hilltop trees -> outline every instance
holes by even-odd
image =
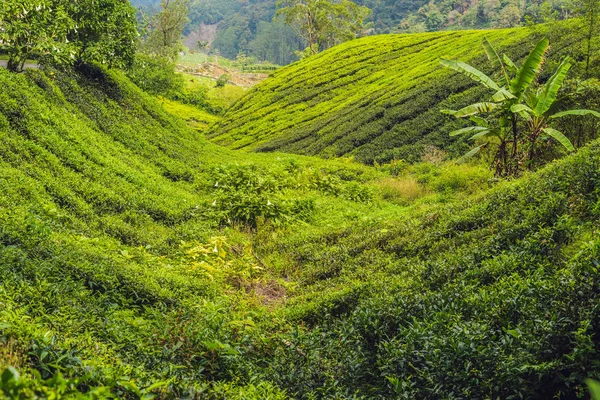
[[[152,17],[148,23],[149,32],[146,37],[145,46],[146,52],[173,60],[177,58],[178,52],[182,50],[182,46],[181,42],[183,30],[188,21],[188,10],[189,0],[161,0],[161,11]]]
[[[326,0],[278,0],[276,16],[282,16],[286,24],[290,25],[307,44],[306,54],[310,55],[340,43],[357,37],[363,34],[367,27],[364,22],[371,12],[367,7],[359,6],[349,0],[342,0],[338,2],[333,2]]]
[[[482,72],[471,66],[460,61],[441,59],[442,64],[466,75],[487,88],[494,91],[491,101],[475,103],[456,111],[450,110],[441,111],[459,118],[468,118],[477,125],[450,132],[450,136],[472,133],[471,140],[477,140],[481,142],[462,158],[472,157],[486,147],[495,146],[493,163],[497,175],[502,176],[517,175],[524,166],[531,168],[537,156],[536,146],[540,141],[548,142],[551,137],[570,151],[575,149],[572,144],[564,134],[550,126],[554,120],[568,116],[592,115],[600,118],[600,113],[591,110],[579,109],[557,112],[556,102],[558,93],[572,64],[567,56],[544,85],[535,85],[542,71],[549,45],[548,39],[541,39],[519,68],[504,54],[501,58],[492,45],[484,38],[483,46],[490,61],[498,70],[502,78],[497,82]],[[481,116],[485,114],[491,114],[487,119]]]
[[[55,0],[6,0],[0,9],[0,47],[6,51],[9,57],[8,69],[12,71],[21,71],[26,60],[31,57],[59,64],[69,64],[77,61],[88,62],[92,61],[122,66],[132,62],[135,45],[136,30],[134,10],[128,3],[120,0],[81,0],[77,1]]]

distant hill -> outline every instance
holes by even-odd
[[[493,0],[451,2],[440,0],[403,0],[393,1],[371,0],[355,0],[356,3],[369,7],[372,11],[372,34],[405,32],[439,31],[449,29],[508,28],[568,18],[576,14],[578,8],[574,5],[556,1],[526,0],[518,3]],[[291,29],[280,22],[273,22],[276,6],[276,0],[191,0],[189,17],[190,21],[186,29],[186,45],[193,48],[198,40],[210,42],[212,51],[229,58],[235,58],[240,52],[257,57],[261,61],[265,60],[281,65],[289,64],[297,59],[294,52],[306,46]],[[157,9],[161,0],[130,0],[134,6],[146,8],[152,12]]]
[[[535,40],[549,34],[553,46],[548,62],[556,62],[564,46],[571,44],[568,52],[576,54],[581,36],[574,21],[554,24],[551,31],[543,25],[532,28],[516,28],[504,30],[443,32],[418,34],[373,36],[346,43],[315,56],[279,70],[237,103],[211,132],[210,137],[216,142],[236,149],[243,148],[254,151],[281,151],[324,156],[353,156],[361,162],[386,161],[396,158],[416,160],[432,145],[457,155],[466,148],[466,143],[448,137],[448,133],[459,126],[459,122],[440,113],[440,109],[461,107],[481,97],[483,92],[468,79],[440,66],[439,57],[449,57],[473,62],[484,70],[489,66],[480,44],[484,36],[515,59],[523,57]]]

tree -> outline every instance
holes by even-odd
[[[549,45],[548,39],[542,39],[535,47],[519,68],[505,55],[501,58],[489,42],[484,39],[483,46],[489,59],[502,77],[501,81],[497,82],[482,72],[471,66],[460,61],[441,59],[442,64],[466,75],[494,92],[491,101],[472,104],[458,111],[446,110],[442,111],[458,118],[468,118],[477,125],[453,131],[450,135],[473,134],[470,140],[483,140],[482,144],[478,145],[466,154],[463,159],[473,156],[489,145],[496,145],[494,163],[497,176],[517,175],[524,164],[532,168],[536,154],[536,144],[541,140],[553,138],[570,151],[575,148],[564,134],[550,126],[554,120],[568,116],[592,115],[600,118],[600,113],[591,110],[579,109],[557,112],[557,95],[563,84],[571,64],[569,58],[565,58],[548,81],[542,85],[535,85],[541,73]],[[485,118],[480,115],[492,113],[492,118]]]
[[[502,8],[494,25],[497,27],[504,28],[514,27],[519,25],[522,17],[522,13],[518,6],[515,2],[511,2],[503,8]]]
[[[121,0],[6,0],[0,9],[0,46],[9,54],[8,69],[12,71],[21,71],[27,58],[36,58],[42,62],[49,61],[58,64],[70,64],[75,61],[104,63],[113,66],[128,66],[133,60],[137,33],[134,9],[128,3]]]
[[[581,0],[579,7],[582,15],[584,16],[586,37],[586,55],[585,74],[586,78],[589,78],[590,59],[593,52],[592,45],[592,40],[596,32],[597,28],[598,13],[600,12],[600,0]]]
[[[418,12],[423,19],[426,27],[427,31],[436,31],[442,28],[446,22],[444,17],[437,6],[432,0],[428,4],[420,8]]]
[[[364,34],[367,27],[365,21],[371,12],[367,7],[357,5],[349,0],[342,0],[335,2],[324,0],[278,0],[276,16],[281,16],[286,24],[290,25],[306,43],[308,53],[313,54],[339,43],[355,38]]]
[[[183,30],[188,21],[188,8],[189,0],[161,0],[161,11],[152,17],[148,23],[150,31],[146,39],[145,50],[149,53],[153,54],[173,60],[177,58],[178,52],[182,50],[183,46],[181,42]]]
[[[93,62],[106,64],[110,67],[116,66],[124,68],[132,65],[136,48],[138,34],[134,8],[127,2],[120,0],[81,0],[77,1],[69,1],[69,12],[76,24],[77,28],[71,30],[68,36],[69,40],[78,44],[77,59],[82,62]]]
[[[67,39],[68,34],[75,25],[64,6],[63,2],[56,0],[5,0],[0,8],[0,47],[8,53],[8,69],[15,72],[21,71],[27,59],[36,56],[50,58],[57,62],[66,63],[75,58],[75,47],[73,43],[69,43]]]

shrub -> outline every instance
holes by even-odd
[[[423,196],[426,192],[425,188],[412,176],[404,176],[406,177],[392,178],[385,178],[375,183],[382,198],[383,199],[390,202],[403,205],[413,201]]]
[[[161,95],[168,97],[182,92],[184,88],[184,80],[183,76],[175,71],[175,65],[170,61],[166,59],[138,53],[135,57],[134,62],[132,66],[127,73],[129,78],[139,87],[149,93],[156,95]]]
[[[227,74],[223,74],[217,79],[216,83],[216,87],[219,88],[223,87],[231,80],[231,76]]]

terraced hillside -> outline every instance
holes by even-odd
[[[363,213],[369,207],[361,198],[370,198],[370,191],[360,183],[374,173],[358,166],[315,168],[312,161],[296,157],[237,154],[203,140],[201,123],[190,129],[184,121],[166,113],[158,101],[131,84],[122,73],[84,66],[74,72],[36,71],[16,75],[0,68],[0,175],[0,372],[9,365],[21,371],[21,378],[8,372],[0,381],[0,398],[45,398],[56,392],[91,391],[90,398],[104,398],[109,391],[117,398],[134,396],[135,391],[157,383],[154,390],[176,397],[197,397],[213,389],[231,399],[244,372],[226,365],[246,351],[241,348],[265,315],[263,303],[281,298],[287,291],[255,258],[247,233],[231,226],[252,227],[264,222],[305,224],[320,205],[340,196],[340,208],[350,210],[355,205]],[[232,387],[210,388],[219,381],[231,381]],[[256,396],[271,387],[261,384]],[[284,294],[266,296],[270,289]],[[303,175],[302,184],[296,181],[297,174]]]
[[[0,146],[0,398],[199,398],[238,400],[347,398],[351,399],[578,398],[585,394],[584,378],[600,378],[600,274],[600,145],[597,141],[533,174],[494,185],[486,166],[432,162],[388,164],[372,168],[345,160],[326,160],[295,155],[242,153],[219,147],[202,138],[202,123],[190,127],[161,108],[160,103],[131,84],[120,72],[82,66],[68,73],[49,70],[14,74],[0,69]]]
[[[442,108],[454,109],[467,104],[482,95],[482,90],[473,87],[469,80],[441,67],[439,63],[440,57],[459,58],[464,61],[471,61],[485,69],[487,65],[480,43],[484,37],[515,59],[522,58],[529,47],[523,43],[531,43],[543,35],[549,34],[553,47],[550,59],[557,60],[552,54],[561,53],[567,45],[569,54],[578,54],[582,35],[573,21],[552,26],[551,30],[544,26],[503,30],[446,32],[405,35],[388,35],[369,37],[343,44],[318,55],[279,70],[235,105],[208,136],[215,142],[232,148],[259,151],[282,151],[321,156],[340,156],[351,155],[361,162],[386,161],[397,158],[413,161],[419,159],[426,146],[437,146],[456,154],[464,149],[464,143],[447,137],[449,132],[458,126],[456,121],[439,113]]]

